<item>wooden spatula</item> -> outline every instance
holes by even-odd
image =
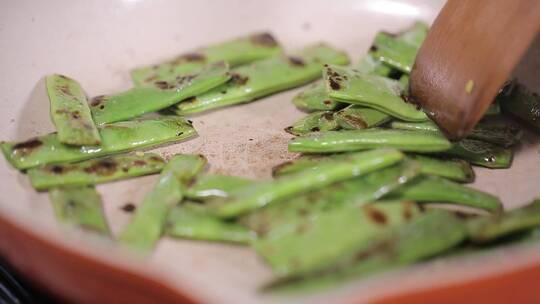
[[[531,42],[540,30],[540,0],[448,0],[432,26],[424,43],[420,49],[411,74],[410,93],[413,101],[419,103],[449,138],[457,140],[464,137],[481,118]]]

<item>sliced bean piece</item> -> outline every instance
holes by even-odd
[[[534,129],[540,132],[540,95],[530,91],[523,85],[514,81],[506,85],[496,99],[502,108],[503,112],[508,113],[518,118]]]
[[[156,65],[135,69],[130,72],[134,83],[137,86],[153,83],[157,81],[169,81],[181,75],[193,72],[208,64],[223,61],[227,62],[233,67],[269,57],[279,54],[282,50],[278,43],[270,33],[263,32],[254,34],[194,50],[194,51],[183,54],[169,61]]]
[[[486,118],[485,118],[479,122],[467,137],[467,138],[480,140],[507,147],[517,144],[521,138],[523,133],[520,127],[509,121],[497,116],[491,116]],[[441,132],[439,128],[432,121],[420,122],[416,123],[412,122],[395,121],[391,123],[391,127],[395,129],[412,130],[417,130],[437,132]]]
[[[333,112],[325,111],[320,111],[318,112],[314,112],[302,118],[289,127],[285,128],[285,131],[293,135],[302,135],[314,132],[335,130],[339,128],[337,121],[334,118]]]
[[[85,145],[99,145],[101,141],[98,130],[94,124],[85,93],[79,83],[74,80],[63,75],[55,74],[46,77],[46,85],[50,103],[50,114],[58,134],[58,138],[61,143],[80,146]]]
[[[463,159],[474,165],[476,165],[494,169],[501,168],[509,168],[513,159],[513,152],[511,149],[505,148],[489,143],[477,140],[469,139],[464,139],[452,145],[454,146],[445,153],[449,155],[455,156]]]
[[[475,218],[468,221],[468,233],[472,241],[479,243],[485,243],[493,241],[497,239],[514,233],[531,229],[540,226],[540,200],[537,199],[526,206],[508,211],[494,216],[490,216]]]
[[[351,205],[321,213],[316,217],[307,218],[299,217],[294,221],[286,225],[282,225],[270,231],[266,237],[260,238],[254,242],[255,249],[270,265],[279,278],[294,276],[299,276],[330,267],[350,257],[383,235],[388,233],[392,228],[402,224],[417,215],[419,211],[415,204],[408,202],[403,203],[368,204],[359,207]]]
[[[377,110],[360,106],[354,105],[349,105],[349,106],[335,113],[334,116],[336,122],[341,128],[350,130],[355,129],[362,129],[380,126],[390,120],[391,118],[388,114],[381,112]]]
[[[323,63],[346,64],[350,61],[344,53],[323,44],[315,44],[289,56],[282,55],[255,62],[249,65],[239,67],[232,70],[232,78],[229,82],[210,91],[180,103],[172,108],[174,112],[180,115],[192,114],[217,108],[251,101],[268,95],[299,86],[319,78]]]
[[[405,121],[424,121],[428,120],[426,114],[411,103],[407,103],[402,97],[403,91],[401,85],[398,81],[384,77],[359,73],[354,69],[343,67],[328,65],[323,69],[323,77],[329,97],[340,102],[355,104],[373,108]]]
[[[248,214],[239,221],[254,231],[259,235],[264,236],[275,227],[279,227],[298,217],[308,218],[315,217],[332,209],[340,208],[346,205],[360,205],[378,200],[387,194],[403,185],[411,180],[420,173],[418,163],[410,161],[404,161],[385,168],[369,173],[363,176],[336,183],[314,191],[294,197],[282,203],[268,206],[256,212]]]
[[[228,65],[223,62],[218,62],[193,73],[180,76],[171,81],[158,81],[153,83],[153,86],[148,86],[136,87],[124,92],[115,95],[101,96],[95,97],[90,104],[94,121],[98,124],[109,123],[126,120],[166,108],[183,100],[205,92],[226,82],[230,78]]]
[[[207,212],[205,208],[195,204],[184,204],[174,208],[167,219],[166,234],[172,237],[193,239],[197,240],[212,241],[229,242],[243,244],[248,244],[256,238],[255,234],[244,227],[236,223],[223,220]]]
[[[462,243],[466,237],[466,231],[464,223],[451,212],[443,210],[429,210],[423,214],[414,216],[410,221],[397,226],[389,233],[384,233],[367,243],[356,252],[347,258],[342,259],[334,264],[302,275],[293,275],[281,278],[266,286],[267,289],[285,289],[292,290],[328,287],[349,278],[361,275],[365,276],[370,274],[395,267],[404,266],[448,251]],[[384,205],[379,203],[374,206]]]
[[[494,213],[502,211],[502,203],[498,198],[490,194],[471,188],[462,185],[440,177],[432,176],[421,176],[397,189],[385,198],[392,199],[411,200],[419,202],[436,202],[457,204],[485,210]]]
[[[221,217],[228,218],[237,216],[263,207],[267,205],[281,201],[289,197],[338,182],[360,176],[368,173],[391,165],[403,159],[404,155],[400,151],[389,149],[381,149],[366,152],[350,154],[346,159],[342,160],[330,161],[317,167],[316,169],[286,176],[273,180],[247,186],[235,191],[228,198],[214,200],[216,214]]]
[[[473,182],[475,178],[475,175],[473,170],[469,163],[460,159],[440,159],[418,155],[409,155],[410,158],[421,164],[421,172],[425,174],[443,177],[454,181],[468,183]]]
[[[68,186],[77,186],[92,185],[112,181],[156,173],[163,169],[164,161],[159,155],[152,153],[140,155],[135,154],[129,155],[121,155],[89,160],[73,164],[62,164],[48,165],[32,168],[28,172],[28,176],[33,187],[38,190],[43,190],[55,187]]]
[[[421,152],[431,152],[446,151],[452,147],[451,143],[442,135],[432,132],[423,132],[399,130],[392,130],[373,128],[372,129],[331,131],[309,134],[305,136],[295,138],[289,141],[288,148],[292,152],[315,153],[330,153],[356,151],[377,148],[393,148],[400,149],[404,151]]]
[[[336,101],[329,98],[326,92],[326,88],[324,82],[318,81],[309,86],[309,87],[295,96],[292,101],[295,106],[300,109],[306,111],[319,111],[334,110],[343,106],[342,104]]]
[[[49,195],[54,211],[56,218],[60,221],[65,223],[108,235],[109,230],[102,206],[101,198],[98,192],[92,187],[68,187],[64,188],[54,188],[50,190]]]
[[[206,159],[201,155],[175,155],[168,162],[161,173],[159,180],[150,193],[147,194],[130,221],[120,234],[119,239],[122,243],[126,244],[133,248],[143,251],[147,251],[151,249],[159,239],[162,233],[170,210],[182,200],[187,185],[197,174],[203,170],[206,165]]]
[[[0,146],[7,160],[17,169],[26,169],[40,165],[75,162],[112,154],[134,150],[182,140],[195,136],[196,132],[189,122],[180,117],[164,117],[156,119],[137,120],[108,124],[100,127],[100,135],[103,143],[98,147],[83,146],[79,147],[61,144],[54,133],[30,139],[23,142],[2,142]]]
[[[194,185],[187,189],[186,198],[197,200],[204,200],[219,197],[228,197],[230,192],[240,188],[254,183],[254,181],[236,176],[232,176],[215,174],[208,174],[198,177]]]

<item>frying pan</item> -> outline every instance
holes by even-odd
[[[365,53],[377,30],[399,31],[418,19],[431,22],[445,1],[364,0],[229,1],[117,0],[72,1],[68,0],[40,1],[21,0],[0,2],[0,127],[2,140],[22,139],[52,131],[43,76],[52,73],[61,73],[77,79],[91,96],[122,91],[130,87],[128,70],[137,66],[155,63],[196,47],[262,30],[270,30],[288,50],[322,40],[347,51],[354,63]],[[115,246],[112,241],[60,226],[54,219],[46,194],[33,192],[26,178],[1,159],[0,164],[0,253],[21,271],[61,298],[79,303],[164,303],[193,302],[216,303],[271,303],[410,302],[427,301],[447,302],[488,300],[495,303],[519,302],[526,299],[540,301],[534,282],[540,278],[540,246],[535,244],[507,247],[470,256],[435,259],[416,265],[351,281],[331,289],[303,294],[263,294],[256,289],[271,278],[271,271],[252,251],[243,247],[183,240],[163,239],[150,257],[142,258]],[[213,172],[263,179],[270,178],[271,167],[296,155],[286,152],[286,144],[290,136],[282,130],[304,114],[293,107],[290,101],[298,89],[246,104],[192,117],[200,136],[196,139],[156,149],[165,156],[182,152],[204,154],[209,160]],[[540,196],[540,139],[527,132],[510,170],[476,169],[478,179],[473,186],[500,196],[506,207],[516,207]],[[97,186],[104,199],[105,211],[112,231],[117,233],[131,216],[120,208],[127,203],[138,204],[156,179],[156,175]],[[519,72],[538,92],[539,86],[531,75],[537,62],[529,61]]]

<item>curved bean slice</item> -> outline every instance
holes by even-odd
[[[63,75],[54,74],[46,77],[46,82],[47,90],[50,102],[50,114],[53,122],[57,130],[58,138],[61,143],[80,146],[85,145],[99,145],[101,141],[98,130],[95,125],[90,111],[85,93],[79,83],[74,80]]]
[[[321,111],[319,112],[314,112],[302,118],[289,127],[285,128],[285,131],[293,135],[302,135],[314,132],[335,130],[339,128],[338,124],[334,117],[333,113],[328,111]]]
[[[390,120],[391,118],[388,114],[381,112],[377,110],[360,106],[354,105],[349,105],[349,106],[335,113],[334,117],[337,123],[341,128],[350,130],[357,129],[362,129],[380,126]]]
[[[419,152],[437,152],[449,150],[452,145],[443,135],[431,132],[423,132],[372,128],[372,129],[333,131],[314,133],[304,136],[295,138],[290,141],[288,147],[289,151],[293,152],[314,153],[325,153],[346,152],[364,150],[378,148],[396,148],[404,151]]]

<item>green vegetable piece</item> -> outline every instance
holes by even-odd
[[[300,216],[304,218],[311,217],[315,217],[332,209],[340,208],[345,205],[354,205],[358,206],[367,203],[376,201],[392,191],[416,177],[420,172],[418,163],[410,161],[404,161],[368,174],[362,176],[333,184],[295,197],[281,203],[268,206],[256,212],[249,214],[241,219],[242,223],[254,231],[259,235],[264,236],[275,227],[279,227]],[[320,160],[320,162],[329,161],[327,157]],[[317,166],[315,163],[311,170]]]
[[[527,230],[540,226],[540,200],[538,198],[526,206],[496,215],[470,219],[467,224],[469,236],[471,240],[477,243],[487,243],[508,235]]]
[[[373,108],[405,121],[424,121],[428,120],[426,114],[422,111],[418,109],[412,104],[407,102],[401,97],[403,92],[402,86],[398,81],[384,77],[366,74],[363,74],[353,68],[349,68],[329,65],[323,71],[323,78],[326,84],[326,89],[330,98],[341,102],[355,104]]]
[[[35,138],[22,142],[2,142],[0,146],[7,160],[17,169],[26,169],[37,166],[49,164],[75,162],[103,156],[116,153],[130,151],[185,139],[195,136],[197,131],[186,120],[180,117],[165,117],[157,119],[138,120],[114,123],[100,127],[100,135],[103,143],[98,147],[91,147],[85,146],[79,147],[61,144],[54,133]]]
[[[494,116],[499,115],[501,114],[501,110],[500,106],[498,102],[493,102],[488,108],[485,113],[484,116]]]
[[[268,95],[299,86],[319,78],[323,63],[346,64],[350,61],[344,53],[323,44],[315,44],[289,56],[282,55],[255,62],[249,65],[239,67],[232,70],[232,79],[227,83],[194,98],[184,101],[173,107],[173,111],[179,115],[192,114],[208,110],[251,101]]]
[[[143,251],[147,251],[151,249],[159,239],[162,233],[170,210],[182,200],[187,185],[197,174],[203,170],[206,165],[206,159],[201,155],[175,155],[169,161],[161,173],[159,180],[150,193],[147,194],[130,221],[120,234],[119,239],[122,243],[126,244],[133,248]]]
[[[504,89],[499,94],[496,99],[504,113],[508,113],[518,118],[534,129],[540,132],[540,95],[530,91],[523,85],[514,81],[506,85]]]
[[[109,235],[109,230],[102,206],[101,198],[98,192],[92,187],[69,187],[65,188],[54,188],[50,190],[49,195],[54,211],[56,218],[60,221],[75,226],[91,230],[102,234]]]
[[[328,111],[319,111],[317,112],[313,112],[294,123],[292,126],[285,128],[285,131],[293,135],[302,135],[314,132],[335,130],[339,128],[338,124],[334,118],[333,113]]]
[[[276,55],[282,51],[278,43],[270,33],[258,33],[242,37],[195,50],[191,52],[181,55],[169,61],[156,65],[135,69],[130,72],[135,86],[150,84],[156,81],[169,81],[181,75],[193,72],[208,64],[223,61],[228,62],[231,67],[237,66]]]
[[[295,96],[292,101],[295,106],[300,109],[308,112],[315,111],[323,111],[334,110],[342,106],[342,104],[336,101],[329,98],[326,92],[325,84],[321,81],[317,81],[309,86],[309,87]]]
[[[388,114],[381,112],[377,110],[360,106],[354,105],[349,105],[349,106],[335,113],[334,116],[336,122],[341,128],[350,130],[357,129],[362,129],[380,126],[390,120],[391,118]]]
[[[375,38],[373,45],[371,49],[373,53],[374,58],[389,65],[394,68],[408,74],[411,72],[417,53],[428,32],[428,27],[424,24],[420,23],[416,23],[411,30],[405,32],[397,36],[382,32],[378,33]]]
[[[402,224],[418,214],[418,209],[413,203],[386,203],[384,204],[368,204],[359,207],[352,205],[330,210],[308,218],[298,217],[297,220],[273,229],[267,236],[254,242],[255,249],[270,265],[279,278],[294,276],[301,276],[319,270],[328,268],[341,262],[345,259],[351,259],[354,254],[381,236],[389,232],[391,228]]]
[[[409,87],[409,79],[410,81],[409,75],[405,74],[399,78],[399,84],[400,84],[403,91],[407,92]]]
[[[50,101],[50,112],[51,118],[57,130],[58,138],[61,143],[80,146],[85,145],[99,145],[101,142],[99,133],[92,119],[86,96],[79,83],[72,79],[62,75],[54,74],[46,77],[46,83],[48,94]]]
[[[305,136],[295,138],[289,141],[288,148],[290,152],[315,153],[326,153],[343,152],[363,150],[377,148],[396,148],[404,151],[421,152],[432,152],[445,151],[451,148],[451,144],[443,135],[431,132],[422,132],[373,128],[371,129],[336,131],[330,131],[310,134]]]
[[[461,158],[472,164],[494,169],[499,168],[510,168],[513,158],[513,152],[511,149],[503,148],[493,144],[477,140],[469,139],[464,139],[459,142],[454,144],[452,148],[444,153]]]
[[[389,149],[382,149],[359,153],[350,154],[348,158],[343,160],[330,161],[317,167],[313,170],[282,177],[278,179],[247,186],[233,192],[228,198],[214,201],[216,214],[221,217],[228,218],[234,217],[283,200],[289,197],[341,181],[366,174],[373,171],[389,166],[403,159],[404,155],[400,151]]]
[[[464,223],[456,217],[454,213],[443,210],[429,210],[423,214],[414,216],[407,222],[397,226],[388,233],[381,233],[373,240],[365,241],[356,253],[348,257],[326,267],[301,275],[292,275],[273,282],[266,288],[287,288],[291,289],[321,287],[325,287],[352,277],[369,274],[394,267],[407,265],[448,251],[462,243],[466,236],[466,231]],[[381,203],[374,206],[380,206],[385,204]]]
[[[172,237],[193,239],[197,240],[214,241],[229,242],[243,244],[249,244],[256,237],[255,234],[244,227],[236,223],[223,220],[207,212],[205,208],[195,204],[185,204],[176,207],[171,211],[167,221],[166,234]]]
[[[438,176],[459,182],[469,183],[474,181],[475,177],[474,171],[468,162],[460,159],[443,159],[445,160],[419,155],[411,155],[408,157],[421,164],[421,172],[425,174]]]
[[[421,176],[397,189],[386,197],[387,199],[410,200],[421,202],[432,202],[449,203],[481,209],[494,213],[502,211],[502,204],[498,198],[490,194],[471,188],[462,185],[440,177],[432,176]]]
[[[55,187],[68,186],[78,186],[91,185],[139,176],[151,174],[158,172],[163,168],[164,162],[162,158],[156,154],[150,153],[139,156],[135,154],[131,155],[121,155],[89,160],[73,164],[61,164],[47,165],[33,168],[28,171],[28,176],[33,187],[38,190],[43,190]]]
[[[467,138],[480,140],[507,147],[517,144],[521,138],[523,133],[520,127],[509,121],[497,116],[491,116],[485,118],[478,123],[468,136]],[[420,122],[416,123],[410,122],[395,121],[391,123],[391,127],[395,129],[412,130],[419,130],[437,132],[441,132],[439,128],[432,121]]]
[[[91,106],[92,114],[96,123],[99,124],[109,123],[126,120],[163,109],[179,102],[183,100],[207,91],[224,83],[230,79],[228,65],[223,62],[217,62],[192,74],[179,76],[172,81],[158,81],[153,83],[153,86],[146,86],[136,87],[124,92],[115,95],[103,96],[99,96],[92,99]]]
[[[382,76],[389,76],[393,72],[391,68],[380,61],[375,59],[371,53],[368,53],[368,55],[364,56],[359,62],[355,69],[364,74],[368,74]]]
[[[230,192],[253,183],[254,181],[236,176],[232,176],[215,174],[206,174],[198,177],[195,183],[191,187],[187,189],[186,198],[194,200],[205,200],[218,197],[228,197]]]

